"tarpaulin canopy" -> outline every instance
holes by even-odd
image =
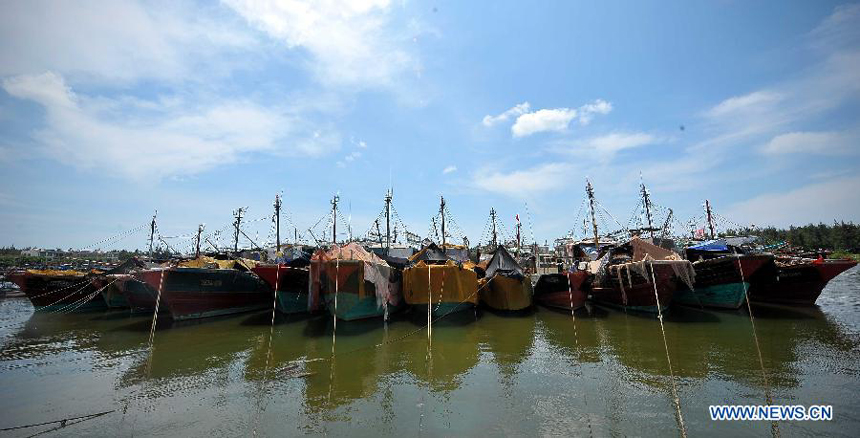
[[[522,268],[503,246],[498,246],[492,257],[487,265],[485,269],[487,278],[491,278],[497,274],[513,278],[524,278],[524,272]]]
[[[691,246],[686,249],[689,249],[699,251],[729,251],[728,245],[726,241],[722,239],[717,240],[712,240],[701,243],[697,245]]]
[[[410,257],[409,260],[413,262],[421,261],[430,262],[445,262],[451,258],[438,246],[434,243],[431,243],[423,248],[417,253]]]
[[[322,277],[323,273],[334,284],[346,291],[353,290],[362,296],[364,292],[364,281],[373,283],[378,307],[388,304],[397,305],[401,297],[397,285],[391,282],[391,268],[385,260],[356,243],[350,243],[343,246],[334,246],[329,251],[317,250],[311,258],[310,273],[310,280],[309,309],[314,310],[320,305],[320,293],[334,293],[334,290],[322,290],[324,285]],[[357,284],[347,284],[349,277],[358,280]],[[340,261],[349,263],[338,263]]]

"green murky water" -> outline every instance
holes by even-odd
[[[511,317],[479,310],[433,326],[431,343],[420,322],[402,314],[386,326],[380,321],[338,323],[333,355],[331,318],[277,317],[269,354],[270,312],[171,326],[161,319],[150,355],[148,340],[151,317],[130,317],[121,312],[77,314],[35,314],[26,299],[0,300],[0,428],[117,409],[112,413],[53,433],[102,436],[223,436],[324,434],[357,436],[420,435],[434,436],[531,435],[652,436],[678,435],[669,372],[659,321],[599,308],[575,316],[541,308],[525,316]],[[819,307],[800,309],[764,307],[754,309],[758,337],[774,401],[779,404],[833,404],[835,420],[830,422],[781,422],[782,436],[818,434],[856,436],[860,430],[860,271],[856,268],[833,280],[819,300]],[[690,436],[713,434],[770,436],[769,422],[711,422],[707,410],[710,404],[764,404],[765,391],[748,313],[675,308],[666,319],[665,334],[678,387],[682,413]],[[27,436],[46,427],[8,432],[8,436]]]

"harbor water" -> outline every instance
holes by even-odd
[[[684,423],[690,436],[707,435],[770,436],[770,422],[710,421],[708,406],[717,404],[764,405],[769,391],[775,404],[833,405],[833,421],[779,422],[782,436],[811,435],[858,436],[860,427],[860,266],[832,280],[814,307],[755,306],[752,319],[747,311],[719,311],[674,307],[665,318],[665,341],[658,318],[596,307],[574,314],[542,308],[521,315],[502,315],[482,310],[451,315],[426,330],[422,314],[399,314],[386,324],[379,320],[333,323],[330,316],[279,315],[271,326],[271,311],[174,324],[161,315],[150,347],[151,315],[130,315],[124,311],[66,314],[35,312],[26,297],[0,300],[0,428],[36,423],[107,411],[114,411],[52,433],[59,435],[112,436],[291,436],[307,434],[347,436],[520,436],[524,435],[655,436],[680,435],[671,383],[674,375]],[[53,426],[7,431],[7,436],[27,436]],[[753,321],[767,380],[765,384],[754,338]]]

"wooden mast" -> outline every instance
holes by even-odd
[[[490,215],[491,215],[492,225],[492,246],[494,249],[497,245],[497,240],[496,219],[496,213],[494,209],[495,208],[491,208]]]
[[[710,205],[709,200],[706,199],[705,204],[707,216],[707,220],[710,232],[711,239],[715,239],[715,227],[713,222],[711,206]]]
[[[339,196],[335,195],[331,201],[332,207],[333,224],[332,239],[333,245],[337,245],[336,239],[337,219],[337,204],[339,200]]]
[[[157,210],[156,210],[152,218],[150,226],[151,226],[151,232],[149,246],[149,257],[150,261],[152,260],[153,250],[154,236],[156,228],[156,222]]]
[[[445,216],[444,212],[445,206],[445,201],[443,196],[439,196],[441,201],[440,204],[441,225],[442,243],[442,247],[443,253],[446,253],[446,249],[445,244],[446,246],[445,223]]]
[[[595,251],[599,256],[599,241],[598,228],[596,220],[595,209],[595,199],[593,187],[588,179],[587,182],[586,191],[589,202],[590,212],[592,223],[594,238]]]
[[[279,253],[281,249],[280,236],[280,225],[279,218],[280,220],[281,201],[280,196],[276,194],[276,198],[274,204],[275,213],[276,233],[276,252]]]
[[[234,225],[235,229],[234,234],[234,253],[238,253],[238,244],[240,232],[240,227],[243,213],[245,209],[240,207],[235,213],[235,220]]]
[[[643,199],[643,206],[646,213],[647,223],[651,238],[653,244],[654,238],[654,230],[652,221],[651,208],[651,204],[649,195],[647,190],[642,180],[640,183],[642,199]]]
[[[386,230],[386,256],[390,255],[391,236],[390,229],[390,211],[391,203],[393,195],[393,191],[390,189],[386,194],[385,198]]]
[[[204,228],[204,224],[199,224],[196,239],[196,245],[195,258],[199,258],[200,257],[201,235]]]

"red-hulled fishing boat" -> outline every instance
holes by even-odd
[[[272,292],[265,282],[251,271],[250,261],[238,260],[215,260],[208,257],[202,257],[191,262],[186,262],[176,267],[153,269],[138,273],[134,276],[143,281],[158,295],[160,289],[161,300],[167,307],[174,320],[181,320],[210,317],[263,309],[271,306]]]
[[[591,271],[596,274],[590,292],[589,298],[596,303],[622,308],[626,310],[650,313],[658,313],[667,310],[678,286],[692,289],[695,276],[692,264],[672,251],[658,247],[638,238],[634,238],[624,244],[610,249],[597,261],[589,263]]]
[[[277,309],[286,314],[308,312],[309,280],[309,270],[305,267],[293,267],[286,264],[256,265],[252,271],[267,283],[271,289],[277,289]]]
[[[587,295],[585,289],[588,285],[587,282],[590,277],[589,273],[585,271],[575,271],[566,273],[545,274],[540,276],[534,288],[534,298],[536,302],[544,306],[569,310],[574,310],[584,307]]]
[[[803,305],[813,305],[828,282],[843,272],[856,266],[858,262],[851,260],[834,260],[820,258],[816,260],[806,259],[780,258],[768,267],[762,269],[765,270],[770,269],[771,275],[760,276],[751,282],[749,292],[750,300],[758,302]]]
[[[17,271],[8,275],[9,280],[16,284],[32,303],[36,310],[57,311],[68,312],[101,309],[105,309],[107,305],[99,290],[93,283],[89,274],[84,272],[71,270],[29,270]]]

